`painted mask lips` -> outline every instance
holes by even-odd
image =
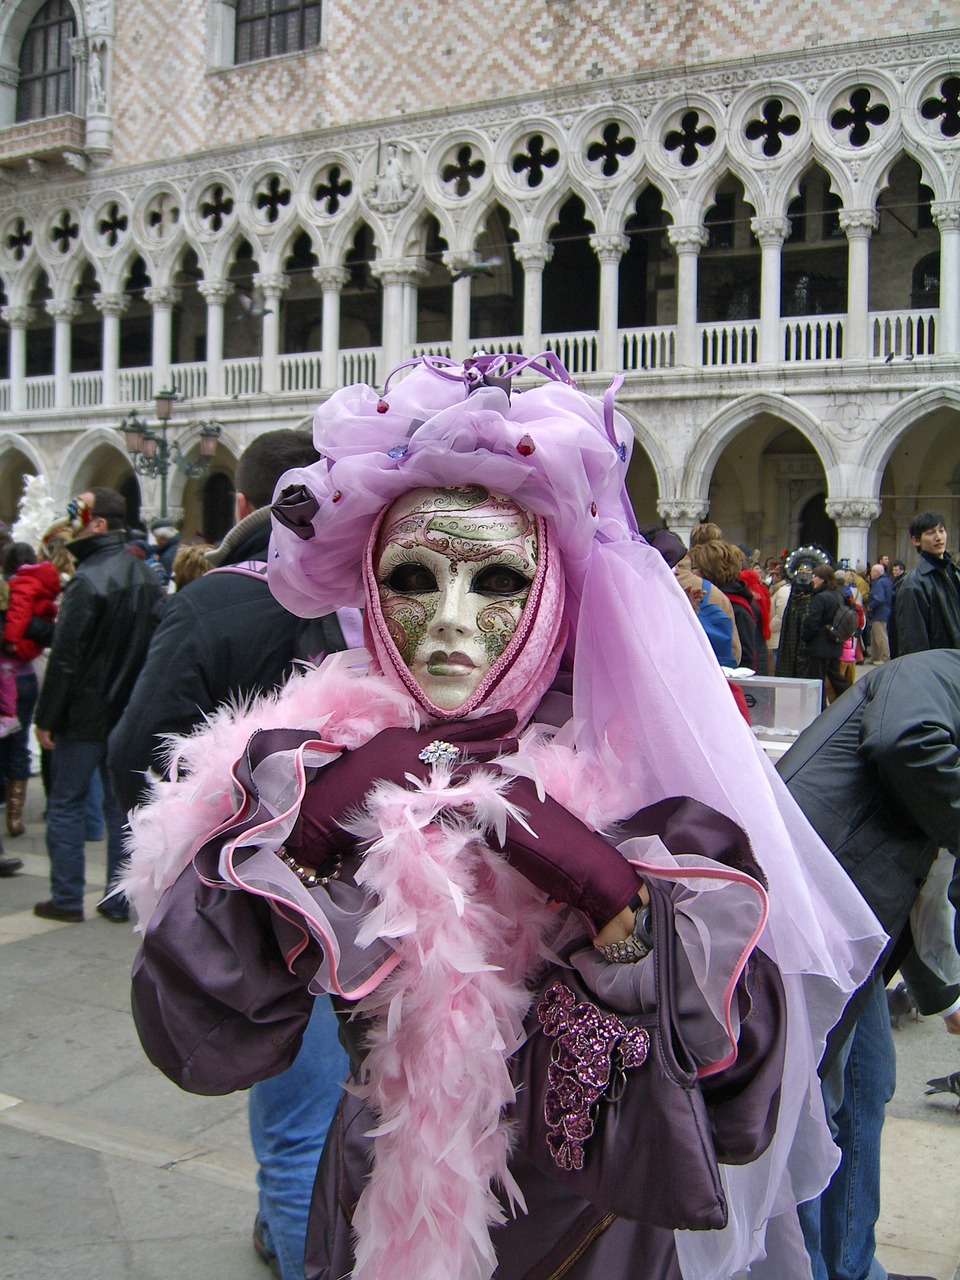
[[[438,650],[430,654],[426,664],[426,670],[432,676],[440,676],[463,677],[465,673],[475,669],[475,663],[468,655],[460,651],[449,653]]]

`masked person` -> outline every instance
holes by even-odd
[[[784,559],[783,574],[790,584],[789,596],[782,617],[777,654],[776,677],[819,679],[802,633],[804,621],[814,591],[813,574],[816,568],[830,563],[828,556],[817,547],[805,546],[797,549]]]
[[[147,1053],[172,1079],[195,1092],[227,1092],[282,1069],[296,1052],[315,992],[335,994],[355,1078],[325,1148],[306,1251],[308,1280],[352,1275],[357,1280],[490,1280],[559,1273],[576,1280],[732,1276],[766,1255],[780,1278],[809,1275],[794,1206],[823,1188],[837,1159],[825,1124],[816,1068],[826,1033],[879,954],[880,928],[762,760],[686,599],[663,559],[637,532],[624,490],[632,435],[611,401],[582,396],[553,356],[423,360],[392,392],[350,386],[329,398],[314,418],[319,463],[285,475],[275,504],[269,582],[280,603],[306,617],[363,604],[366,648],[333,657],[246,710],[224,709],[196,736],[172,745],[170,778],[134,818],[133,860],[123,885],[139,911],[145,938],[134,971],[134,1013]],[[553,1001],[589,1020],[649,1011],[660,969],[675,957],[684,1051],[704,1084],[754,1101],[764,1134],[722,1168],[722,1214],[703,1232],[646,1211],[666,1186],[682,1198],[691,1172],[666,1134],[630,1128],[627,1150],[658,1167],[625,1212],[604,1212],[575,1188],[591,1146],[611,1072],[610,1040],[576,1031]],[[570,1037],[541,1073],[524,1038],[537,1022]],[[572,1006],[543,975],[559,958],[586,995]],[[511,395],[510,376],[535,367],[546,383]],[[508,1112],[529,1103],[513,1149]],[[773,973],[771,1002],[761,1010],[761,978]]]

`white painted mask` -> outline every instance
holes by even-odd
[[[538,543],[534,518],[509,498],[492,495],[479,485],[454,488],[414,489],[394,502],[384,518],[373,559],[382,615],[399,655],[430,702],[444,710],[454,710],[466,703],[505,649],[516,631],[537,566]]]

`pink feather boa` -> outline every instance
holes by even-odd
[[[523,1022],[532,998],[526,980],[541,962],[541,939],[556,916],[533,887],[478,837],[479,831],[497,828],[512,809],[487,777],[477,774],[456,787],[437,769],[430,784],[412,794],[389,783],[372,791],[363,816],[351,829],[370,843],[361,871],[362,880],[382,901],[366,925],[371,933],[393,940],[403,961],[357,1010],[375,1020],[365,1064],[367,1079],[360,1091],[378,1116],[374,1169],[354,1214],[357,1238],[354,1280],[488,1280],[497,1266],[488,1228],[505,1217],[492,1188],[499,1185],[521,1209],[525,1206],[508,1170],[509,1135],[500,1115],[515,1095],[506,1061],[523,1040]],[[459,822],[450,815],[471,812]]]

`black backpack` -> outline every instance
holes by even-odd
[[[835,641],[844,642],[854,635],[858,627],[858,617],[856,608],[842,601],[840,606],[831,622],[827,624],[825,629],[829,637]]]

